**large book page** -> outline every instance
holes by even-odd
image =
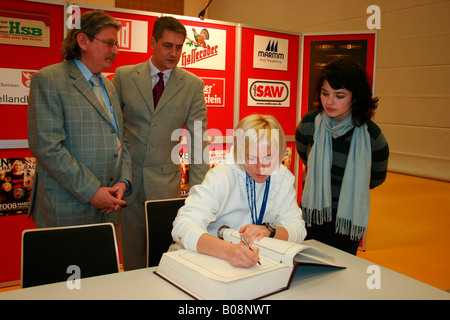
[[[198,299],[252,299],[268,295],[289,288],[293,273],[299,264],[308,264],[333,265],[325,260],[334,259],[313,246],[300,244],[269,238],[264,238],[260,241],[256,241],[250,246],[259,248],[260,265],[256,265],[250,268],[241,268],[232,266],[227,260],[204,254],[184,249],[164,253],[156,273],[185,292]],[[224,236],[224,240],[240,244],[241,236],[237,230],[228,229]]]
[[[251,245],[259,248],[260,257],[265,257],[278,262],[292,267],[296,263],[309,264],[324,265],[342,268],[345,268],[338,262],[334,261],[334,258],[317,248],[307,245],[296,243],[265,237],[258,241],[256,241]],[[239,243],[241,240],[241,235],[237,230],[231,229],[226,229],[223,233],[224,240],[233,243]]]
[[[300,244],[276,239],[265,237],[263,239],[254,241],[251,247],[258,247],[260,257],[265,257],[278,262],[289,266],[293,266],[293,262],[294,256],[304,248],[307,247]],[[233,243],[237,243],[241,242],[241,235],[238,230],[230,229],[226,229],[223,233],[224,240]]]
[[[261,265],[256,265],[249,268],[241,268],[232,266],[228,261],[212,256],[184,249],[166,253],[168,256],[182,264],[195,270],[204,276],[208,278],[223,282],[230,282],[253,276],[280,268],[287,267],[273,260],[264,257],[260,257],[260,261]]]
[[[342,264],[333,257],[316,248],[305,246],[307,247],[294,257],[294,261],[306,265],[320,265],[333,267],[340,268],[346,268]]]

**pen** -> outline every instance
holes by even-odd
[[[241,234],[241,239],[246,246],[253,252],[253,251],[252,249],[242,235]],[[258,264],[261,265],[260,261],[258,259]]]

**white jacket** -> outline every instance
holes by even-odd
[[[205,232],[217,237],[217,229],[223,225],[238,230],[244,225],[252,224],[246,189],[246,172],[235,164],[221,164],[209,170],[202,184],[192,187],[183,207],[179,209],[178,214],[173,224],[172,236],[174,241],[178,242],[188,249],[196,251],[198,240]],[[307,234],[302,217],[302,213],[297,203],[294,185],[295,178],[285,166],[281,165],[272,173],[268,198],[263,222],[268,222],[276,226],[281,226],[285,228],[289,235],[288,241],[301,243]],[[259,215],[265,187],[265,183],[256,183],[256,198],[257,214]]]

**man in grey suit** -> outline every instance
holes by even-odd
[[[124,113],[125,137],[130,143],[130,152],[133,163],[133,193],[130,197],[128,207],[124,210],[122,218],[123,264],[126,270],[146,267],[146,229],[144,204],[146,200],[176,198],[180,197],[181,170],[177,157],[178,153],[177,148],[180,136],[179,132],[186,127],[188,145],[189,163],[189,187],[201,183],[208,169],[208,147],[203,135],[206,131],[207,119],[207,110],[203,91],[204,85],[201,79],[177,66],[186,36],[185,27],[176,18],[166,16],[156,19],[150,43],[153,53],[149,60],[140,64],[118,68],[112,81],[118,91]],[[160,85],[165,87],[160,99],[155,105],[153,89],[156,90]],[[204,149],[206,156],[202,157]]]
[[[123,200],[126,190],[131,188],[131,160],[123,131],[123,118],[117,94],[111,83],[100,72],[110,67],[118,53],[117,32],[121,26],[111,16],[99,11],[92,11],[81,15],[81,29],[70,29],[62,45],[65,61],[44,68],[34,75],[31,82],[30,99],[28,110],[28,138],[30,150],[37,160],[37,167],[29,213],[38,227],[51,227],[107,222],[119,223],[118,210],[127,203]],[[100,91],[95,95],[96,84]]]

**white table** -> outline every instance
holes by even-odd
[[[379,267],[380,289],[369,289],[366,282],[369,277],[374,276],[373,272],[367,272],[368,267],[375,264],[318,242],[312,241],[318,247],[334,257],[347,267],[346,269],[336,269],[327,267],[311,266],[303,266],[298,269],[291,285],[290,289],[265,298],[269,300],[278,300],[343,299],[360,300],[421,299],[446,300],[450,299],[450,294],[446,292],[383,267]],[[157,268],[150,268],[124,272],[89,278],[81,279],[81,289],[68,289],[66,282],[52,284],[16,290],[0,293],[0,300],[12,299],[16,300],[33,299],[57,299],[61,300],[70,299],[91,299],[124,300],[128,299],[139,300],[145,299],[152,300],[188,300],[192,298],[153,273]]]

